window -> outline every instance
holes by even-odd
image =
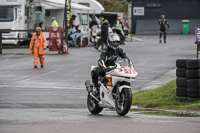
[[[82,25],[88,25],[88,15],[86,14],[82,14]]]
[[[14,19],[14,14],[13,7],[0,7],[0,22],[4,22],[13,21]]]
[[[90,4],[88,3],[77,3],[88,7],[90,7]]]
[[[161,3],[146,3],[146,7],[161,7]]]
[[[46,10],[45,12],[45,16],[50,16],[50,10]]]
[[[17,12],[18,14],[17,10],[18,11],[16,7],[15,9],[15,20],[17,20]]]

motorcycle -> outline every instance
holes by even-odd
[[[80,29],[79,30],[77,26],[74,30],[74,27],[73,29],[69,29],[68,34],[68,42],[69,46],[73,46],[78,45],[80,47],[85,47],[88,43],[88,38],[84,35],[83,34]]]
[[[114,27],[112,27],[113,32],[118,34],[120,38],[120,44],[126,44],[124,43],[125,41],[126,36],[122,34],[125,34],[122,32],[125,32],[121,29],[117,29]]]
[[[132,100],[132,94],[131,87],[134,81],[138,74],[131,65],[128,59],[122,59],[117,61],[116,60],[115,66],[110,67],[106,68],[107,70],[105,77],[100,77],[99,75],[99,84],[98,82],[99,87],[98,92],[95,96],[94,92],[95,92],[93,85],[91,85],[89,80],[88,79],[85,83],[87,92],[88,92],[87,101],[87,106],[89,111],[93,114],[98,114],[104,109],[102,108],[107,108],[116,109],[117,114],[121,116],[122,116],[126,115],[129,111],[131,106]],[[93,70],[96,66],[92,66],[91,69]]]
[[[91,34],[90,38],[91,42],[95,45],[93,46],[97,46],[97,43],[99,43],[101,36],[101,28],[100,30],[99,26],[95,25],[91,27]]]

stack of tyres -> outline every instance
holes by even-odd
[[[186,70],[187,85],[187,92],[188,100],[195,100],[199,98],[199,78],[198,74],[199,68],[199,60],[189,60],[186,63],[187,72]]]
[[[177,59],[176,62],[176,68],[177,66],[176,73],[176,77],[177,75],[176,82],[176,86],[177,86],[176,90],[176,94],[177,98],[181,99],[179,98],[187,99],[187,85],[186,70],[187,72],[186,66],[186,62],[189,60],[185,59]]]

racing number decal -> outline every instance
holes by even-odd
[[[124,72],[127,74],[132,74],[132,73],[131,69],[124,69]]]
[[[112,82],[112,77],[106,77],[108,80],[107,86],[109,86],[113,87]]]

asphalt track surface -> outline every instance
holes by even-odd
[[[92,47],[86,47],[82,48],[74,47],[69,49],[69,54],[65,55],[58,55],[57,52],[46,52],[45,59],[45,68],[33,69],[33,56],[29,54],[29,49],[3,49],[3,55],[0,55],[0,133],[42,133],[46,132],[51,133],[79,133],[94,132],[98,133],[103,132],[114,133],[119,132],[158,133],[163,132],[190,133],[199,133],[200,129],[200,119],[197,117],[174,117],[160,116],[142,115],[135,112],[130,112],[124,117],[119,117],[115,111],[106,109],[99,115],[91,115],[88,111],[86,105],[86,99],[87,93],[85,89],[84,82],[88,79],[90,79],[90,65],[96,65],[100,53]],[[133,42],[127,40],[126,45],[120,45],[126,52],[128,56],[134,63],[135,69],[139,74],[132,88],[133,92],[141,90],[150,89],[157,87],[175,78],[176,59],[196,59],[196,46],[194,43],[195,39],[194,35],[169,35],[166,44],[162,43],[158,43],[158,36],[134,36]]]

